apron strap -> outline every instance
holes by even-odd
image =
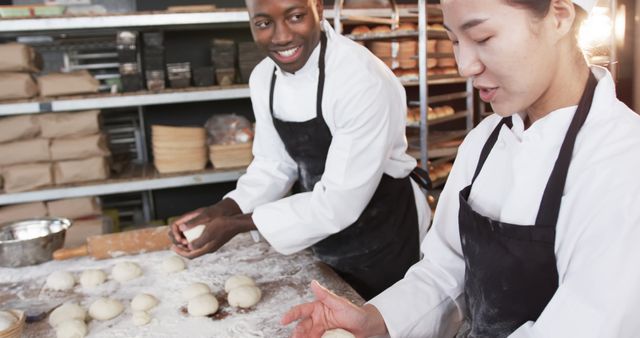
[[[409,176],[423,189],[430,190],[432,189],[432,182],[431,180],[428,172],[422,168],[418,166],[413,169]]]
[[[480,156],[471,184],[474,183],[489,155],[493,147],[497,141],[500,131],[503,125],[506,125],[510,128],[512,128],[512,120],[510,116],[508,117],[504,117],[495,128],[492,133],[491,133],[482,150]]]
[[[566,134],[557,159],[548,182],[545,189],[536,219],[536,225],[555,225],[558,219],[561,202],[567,175],[572,156],[576,138],[580,129],[585,122],[591,107],[596,86],[598,81],[591,71],[586,86],[577,109]]]
[[[317,94],[316,109],[317,117],[324,120],[322,112],[322,105],[323,93],[325,78],[325,59],[327,44],[327,39],[326,34],[323,30],[321,33],[320,42],[321,47],[320,51],[319,60],[319,76],[317,88]],[[274,65],[271,81],[269,95],[269,107],[271,115],[274,117],[274,111],[273,107],[275,86],[277,77],[276,74],[276,68]]]

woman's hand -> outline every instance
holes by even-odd
[[[294,321],[299,321],[293,333],[292,338],[319,338],[328,330],[339,328],[349,331],[358,338],[382,335],[386,333],[386,328],[383,318],[375,307],[371,305],[367,305],[360,307],[353,304],[345,298],[336,295],[322,286],[316,281],[311,282],[311,288],[316,298],[314,302],[302,304],[294,307],[285,314],[281,321],[284,326]]]

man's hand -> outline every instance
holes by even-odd
[[[220,217],[226,217],[238,215],[241,215],[241,210],[235,201],[231,199],[225,199],[207,208],[200,208],[185,214],[171,224],[169,236],[174,245],[172,249],[177,252],[179,252],[174,249],[178,249],[182,252],[190,251],[193,249],[193,245],[190,246],[183,233],[185,231],[193,227],[201,224],[205,225]]]
[[[256,229],[250,214],[232,216],[228,217],[224,216],[213,218],[205,218],[201,212],[200,216],[194,218],[184,223],[180,226],[188,229],[198,225],[206,225],[200,237],[185,245],[175,245],[171,247],[173,251],[182,256],[190,259],[198,257],[202,255],[216,251],[239,233],[245,232]]]
[[[284,316],[281,321],[284,326],[294,321],[299,321],[293,333],[292,338],[319,338],[328,330],[341,328],[350,332],[359,338],[386,334],[386,328],[384,320],[376,308],[371,305],[366,305],[362,307],[358,307],[350,302],[346,299],[338,296],[320,285],[316,280],[311,283],[311,288],[316,298],[314,302],[298,305],[289,310]]]

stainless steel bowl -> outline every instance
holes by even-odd
[[[7,223],[0,225],[0,266],[9,267],[18,267],[37,264],[51,260],[54,251],[61,248],[64,244],[66,230],[72,225],[71,221],[64,218],[39,218]]]

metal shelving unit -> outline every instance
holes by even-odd
[[[111,143],[119,146],[118,151],[131,153],[133,163],[126,170],[106,181],[69,185],[59,185],[37,190],[17,193],[0,193],[0,206],[19,203],[86,196],[98,196],[137,193],[147,194],[153,190],[236,181],[244,172],[246,168],[239,168],[235,170],[220,170],[208,169],[200,172],[160,175],[151,164],[145,164],[148,157],[144,134],[143,122],[139,121],[137,127],[132,127],[114,120],[111,126],[105,124],[105,132],[110,135]],[[126,28],[163,27],[174,29],[196,25],[212,25],[241,24],[248,21],[247,10],[231,10],[212,13],[140,13],[82,17],[7,19],[0,20],[0,37],[13,38],[31,35],[79,34],[79,36],[91,36]],[[157,92],[143,91],[131,93],[112,94],[108,93],[17,101],[0,103],[0,117],[24,114],[34,114],[48,112],[62,112],[95,109],[133,108],[133,116],[137,115],[141,120],[143,107],[155,105],[240,99],[246,99],[251,96],[247,85],[195,87],[181,89],[169,89]],[[105,122],[115,115],[112,109],[105,117]],[[150,217],[151,213],[145,205],[145,217]],[[71,68],[78,68],[75,61],[68,63]],[[80,59],[87,56],[81,54]]]
[[[0,103],[0,116],[23,114],[29,114],[45,112],[58,112],[78,110],[115,108],[137,106],[209,101],[250,98],[248,85],[236,85],[223,87],[218,86],[206,87],[195,87],[177,90],[169,89],[158,92],[151,92],[145,91],[132,93],[87,95],[75,97],[63,97],[56,99],[47,98],[23,102],[7,103]]]
[[[206,184],[235,181],[246,171],[244,169],[230,170],[216,170],[212,169],[194,173],[170,175],[161,175],[151,166],[136,166],[119,177],[113,178],[104,182],[75,185],[66,185],[26,192],[0,194],[0,205],[67,198],[101,195],[106,195],[162,189]]]
[[[175,13],[162,11],[150,12],[142,12],[126,14],[113,14],[90,16],[4,19],[0,20],[0,35],[11,36],[18,34],[38,33],[43,31],[58,32],[64,32],[76,30],[97,30],[152,27],[177,27],[199,25],[210,25],[243,24],[250,20],[246,9],[238,8],[236,9],[222,9],[212,12]],[[345,21],[356,20],[365,16],[374,19],[380,19],[388,15],[388,11],[381,9],[349,9],[341,11]],[[410,7],[399,6],[398,11],[402,17],[417,17],[417,13]],[[334,18],[334,10],[328,7],[324,12],[324,17],[330,20]]]
[[[420,107],[421,122],[407,127],[420,129],[419,136],[420,143],[418,151],[410,149],[409,154],[421,160],[422,166],[426,169],[428,165],[428,160],[445,158],[449,161],[457,153],[457,148],[433,149],[432,145],[440,142],[444,142],[464,136],[473,126],[473,114],[474,108],[473,89],[471,81],[458,75],[429,75],[427,69],[427,58],[453,58],[453,53],[427,53],[427,39],[449,39],[444,30],[428,29],[428,15],[440,15],[441,11],[438,6],[428,5],[425,0],[419,0],[416,7],[401,12],[400,8],[394,0],[390,0],[386,15],[391,18],[382,21],[363,16],[358,18],[357,23],[389,24],[393,28],[398,27],[401,18],[417,19],[418,25],[418,31],[395,31],[384,33],[347,34],[346,36],[357,41],[390,40],[394,42],[400,39],[418,38],[418,78],[414,80],[402,80],[402,84],[406,87],[418,87],[419,97],[417,101],[410,101],[409,106]],[[428,105],[451,102],[458,100],[464,100],[465,109],[458,111],[451,115],[433,119],[427,118]],[[442,134],[430,135],[430,127],[462,119],[466,120],[464,129]],[[334,12],[334,27],[338,33],[342,33],[343,24],[346,19],[355,19],[352,17],[348,17],[344,8],[345,0],[336,1]],[[463,91],[431,96],[429,94],[429,87],[433,86],[454,85],[461,85],[466,84]]]

